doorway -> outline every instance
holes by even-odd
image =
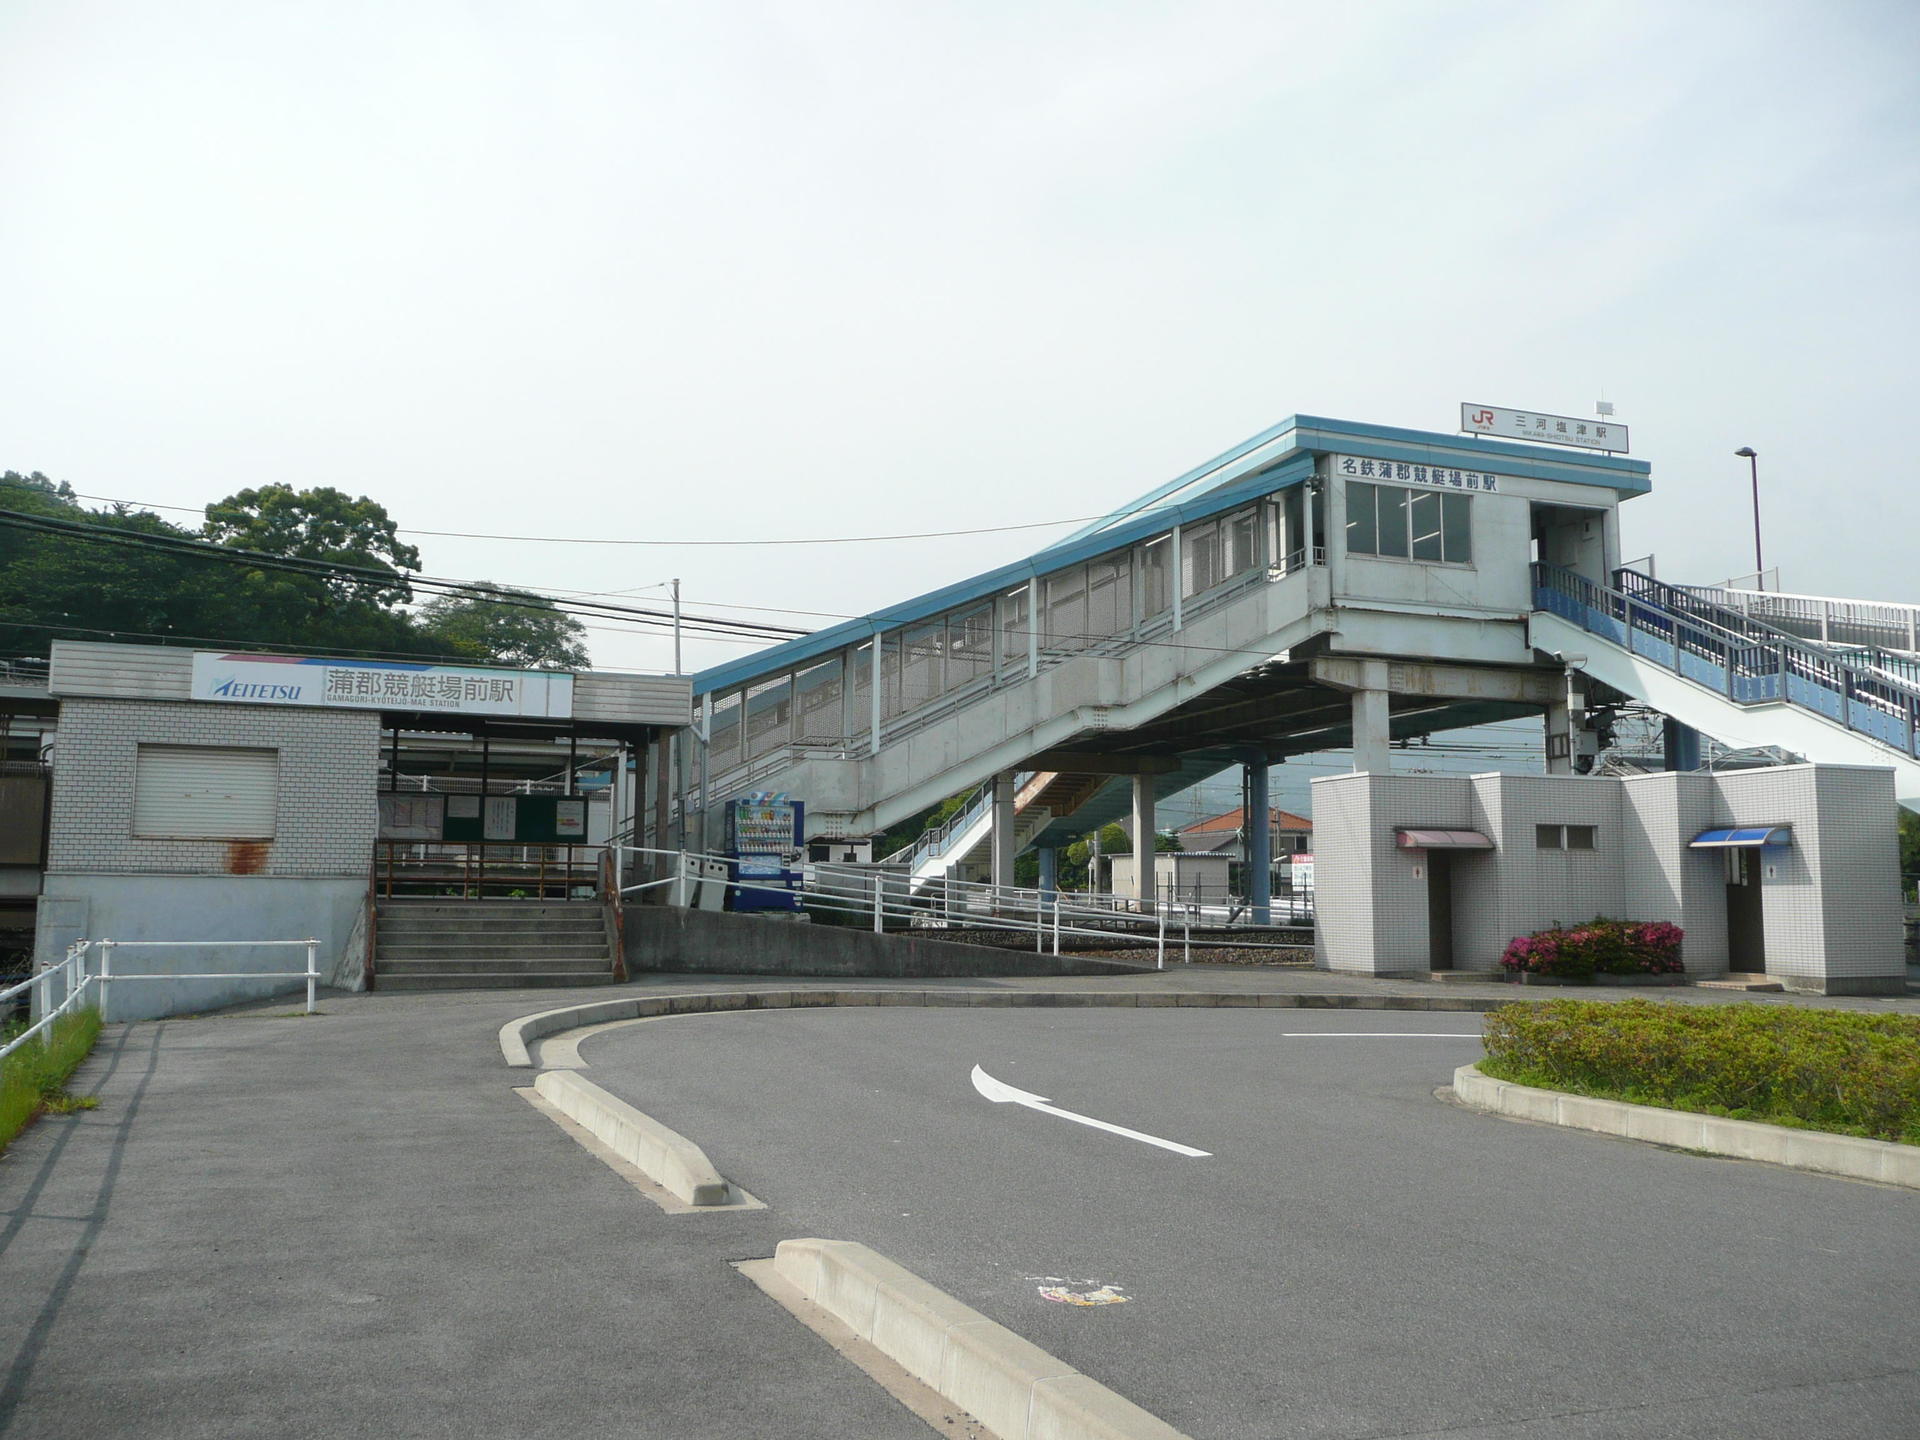
[[[1428,870],[1428,887],[1427,902],[1430,943],[1430,969],[1437,971],[1452,970],[1454,966],[1452,888],[1453,854],[1446,850],[1429,850],[1427,854]]]
[[[1757,848],[1731,848],[1726,851],[1726,886],[1728,933],[1728,968],[1733,972],[1758,974],[1766,972],[1761,854]]]

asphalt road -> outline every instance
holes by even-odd
[[[1920,1428],[1920,1194],[1485,1117],[1433,1098],[1456,1065],[1478,1057],[1477,1016],[1283,1010],[886,1008],[750,1013],[672,1019],[604,1033],[584,1046],[591,1077],[702,1144],[724,1173],[769,1203],[778,1233],[864,1241],[1198,1438],[1453,1436],[1454,1440],[1610,1437],[1914,1437]],[[1059,1106],[1212,1153],[1191,1158],[978,1094],[968,1078],[973,1066]],[[1086,1296],[1107,1285],[1127,1301],[1078,1307],[1042,1297],[1045,1285]]]

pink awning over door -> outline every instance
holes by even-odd
[[[1479,831],[1460,829],[1419,829],[1406,828],[1396,830],[1396,845],[1404,849],[1442,849],[1487,850],[1495,848],[1492,841]]]

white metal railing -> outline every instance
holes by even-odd
[[[306,1014],[314,1013],[319,975],[317,965],[319,940],[311,938],[299,940],[177,941],[120,941],[111,939],[81,942],[81,948],[99,952],[100,966],[92,977],[99,985],[102,1014],[107,1013],[111,985],[117,983],[194,980],[257,979],[306,979]],[[160,972],[156,973],[112,973],[114,951],[141,949],[196,949],[281,948],[303,947],[306,953],[306,968],[301,971],[276,972],[239,970],[205,973]]]
[[[63,959],[35,973],[26,980],[0,991],[0,1004],[11,1002],[16,995],[38,991],[37,995],[30,995],[30,1012],[37,1009],[41,1016],[18,1035],[0,1046],[0,1061],[45,1032],[63,1015],[76,1012],[84,1006],[86,994],[96,979],[85,971],[86,941],[70,946]],[[57,1004],[52,1002],[50,990],[57,977],[63,983],[63,993]]]
[[[1218,924],[1232,924],[1223,907],[1021,887],[948,879],[910,893],[907,875],[898,870],[876,870],[864,876],[848,867],[835,869],[833,890],[802,891],[736,879],[727,857],[630,845],[621,849],[637,856],[658,857],[670,872],[663,877],[621,888],[622,897],[676,885],[688,896],[697,884],[718,885],[727,891],[781,894],[803,900],[812,909],[870,918],[875,933],[886,933],[889,921],[910,927],[952,929],[982,928],[1033,934],[1035,952],[1061,955],[1063,939],[1152,939],[1156,969],[1165,969],[1168,943],[1178,944],[1190,958],[1194,928],[1209,928],[1209,917],[1219,914]],[[1209,938],[1203,943],[1223,948],[1294,951],[1299,946],[1275,941]],[[701,874],[718,861],[727,879]]]

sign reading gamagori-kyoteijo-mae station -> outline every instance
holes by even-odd
[[[190,695],[194,700],[245,704],[424,711],[508,717],[571,718],[574,678],[570,673],[505,670],[400,662],[197,652],[193,657]]]

